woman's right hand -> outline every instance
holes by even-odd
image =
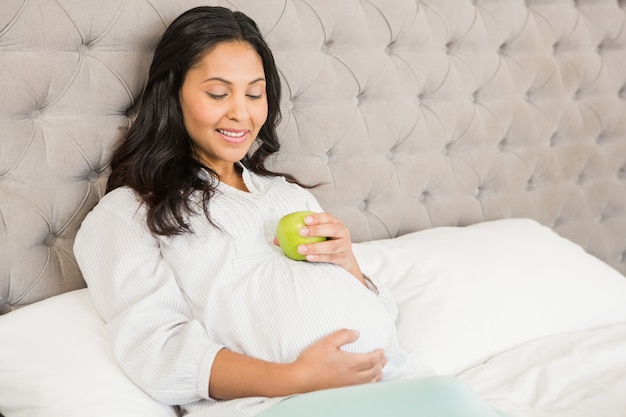
[[[383,376],[382,369],[386,363],[386,358],[382,349],[377,349],[368,353],[351,353],[343,351],[341,347],[357,340],[359,336],[357,331],[346,329],[340,329],[321,339],[302,352],[296,361],[292,364],[301,393],[323,389],[355,385],[380,381]]]

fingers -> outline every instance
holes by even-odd
[[[382,349],[377,349],[373,351],[365,353],[345,353],[351,356],[354,363],[353,367],[354,371],[361,372],[372,370],[374,372],[380,371],[386,363],[386,358]]]
[[[344,243],[336,240],[328,240],[310,244],[303,244],[298,247],[298,252],[303,255],[307,255],[307,260],[314,262],[325,262],[340,263],[341,259],[347,256],[347,250]]]
[[[305,391],[344,386],[348,386],[380,381],[383,376],[382,370],[387,362],[383,349],[377,349],[373,351],[364,353],[356,353],[346,352],[342,347],[355,341],[359,338],[359,333],[353,330],[342,329],[334,332],[321,339],[303,351],[293,365],[298,369],[297,373],[301,375]]]
[[[370,375],[373,375],[369,382],[376,382],[381,381],[384,375],[382,370],[387,363],[387,359],[382,349],[372,352],[376,355],[374,359],[373,366],[372,364]]]
[[[351,368],[354,373],[354,378],[353,383],[356,384],[380,381],[383,377],[383,373],[382,371],[387,362],[387,360],[382,349],[378,349],[368,353],[345,353],[346,355],[350,355],[350,360],[353,362]]]
[[[349,231],[345,225],[339,220],[330,214],[325,213],[318,213],[308,216],[304,219],[306,226],[300,230],[300,235],[304,237],[317,236],[328,237],[326,241],[316,243],[299,245],[298,249],[299,253],[307,256],[307,260],[314,262],[328,262],[342,264],[351,253],[351,241]]]
[[[328,239],[317,243],[303,244],[299,245],[297,249],[300,254],[305,256],[307,261],[312,262],[323,262],[335,264],[343,268],[364,284],[364,280],[356,259],[352,250],[352,244],[348,228],[338,219],[329,213],[324,212],[312,214],[304,218],[306,226],[300,229],[300,235],[304,237],[320,236],[327,237]]]
[[[349,356],[352,363],[352,368],[354,372],[362,374],[362,381],[376,381],[382,379],[382,370],[387,362],[383,349],[378,349],[367,353],[344,353]],[[332,333],[327,337],[330,342],[339,349],[343,346],[356,341],[360,336],[359,332],[355,330],[346,329],[342,329]]]
[[[304,237],[311,236],[317,236],[326,237],[330,239],[338,239],[349,238],[349,231],[340,220],[328,213],[322,212],[324,213],[318,213],[308,216],[304,220],[306,226],[300,230],[300,235]]]
[[[334,347],[339,348],[345,345],[353,342],[357,340],[360,336],[359,332],[357,330],[345,329],[341,329],[334,332],[327,336],[328,340]]]
[[[374,351],[367,353],[347,353],[345,354],[351,356],[355,363],[355,370],[365,370],[378,367],[381,369],[387,362],[383,349],[375,349]],[[360,333],[356,330],[348,329],[341,329],[332,333],[325,338],[334,348],[339,349],[348,344],[355,342],[360,337]]]

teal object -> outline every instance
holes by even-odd
[[[259,417],[428,417],[508,417],[508,415],[492,409],[462,382],[450,376],[429,377],[406,379],[333,389],[322,390],[290,397],[273,406],[259,415]]]

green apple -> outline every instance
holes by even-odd
[[[311,211],[298,211],[286,215],[281,218],[278,223],[276,232],[276,236],[280,247],[287,257],[294,260],[305,260],[306,256],[299,253],[297,249],[300,244],[313,243],[323,241],[327,239],[326,237],[319,237],[315,236],[311,237],[302,237],[299,233],[300,229],[305,226],[304,219],[307,216],[315,213]]]

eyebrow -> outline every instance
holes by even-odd
[[[220,77],[211,77],[209,78],[204,80],[203,83],[205,83],[211,81],[218,81],[228,85],[232,85],[232,82]],[[264,77],[260,77],[248,83],[248,85],[251,85],[260,82],[266,82],[266,80]]]

